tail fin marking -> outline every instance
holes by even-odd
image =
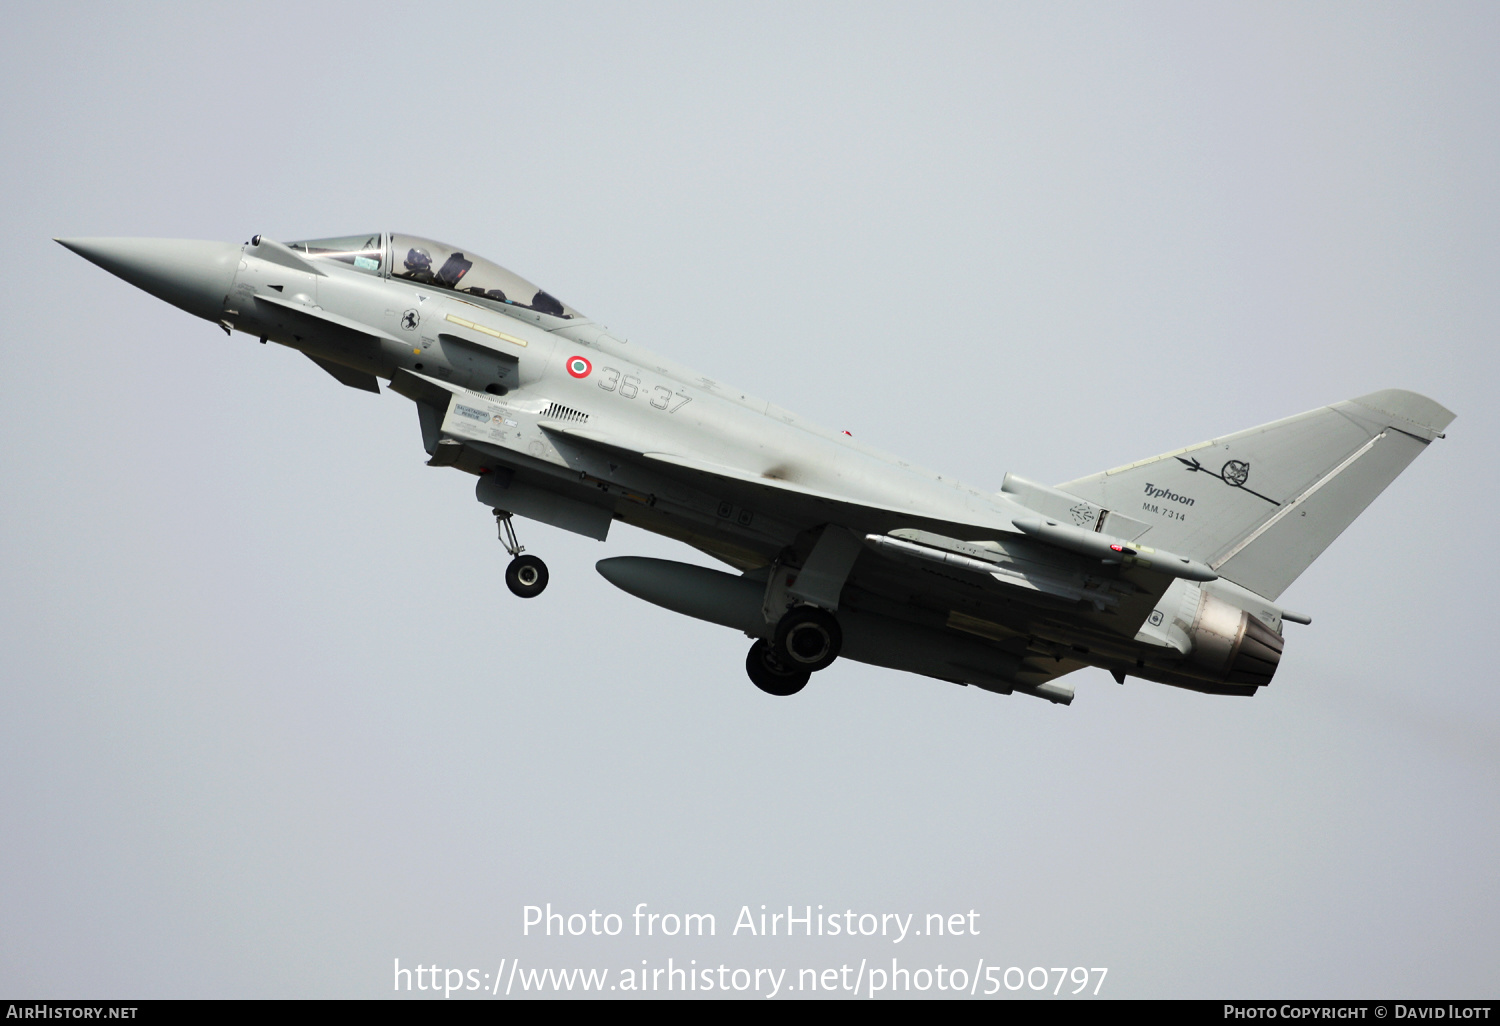
[[[1384,390],[1059,485],[1059,490],[1150,524],[1144,542],[1206,562],[1224,577],[1273,601],[1453,419],[1453,414],[1428,398],[1401,390]]]

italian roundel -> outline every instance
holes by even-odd
[[[573,377],[581,379],[586,377],[592,372],[592,366],[590,361],[584,357],[575,355],[569,358],[566,365],[568,373]]]

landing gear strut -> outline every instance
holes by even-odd
[[[548,584],[549,576],[545,563],[538,557],[524,554],[524,547],[519,544],[512,522],[512,516],[508,511],[494,510],[500,540],[509,555],[513,557],[505,572],[506,584],[513,593],[522,598],[532,598],[541,594]]]

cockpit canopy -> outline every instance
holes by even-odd
[[[578,312],[510,271],[480,257],[446,244],[409,235],[377,233],[364,235],[293,242],[289,247],[312,259],[336,261],[368,273],[403,279],[561,318],[583,318]]]

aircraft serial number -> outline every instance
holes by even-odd
[[[1172,508],[1160,507],[1156,504],[1143,502],[1142,506],[1143,510],[1163,516],[1167,518],[1182,521],[1186,521],[1186,514]]]
[[[642,381],[637,375],[624,375],[620,370],[610,367],[602,367],[598,387],[603,390],[613,392],[626,399],[634,399],[642,394]],[[691,401],[691,397],[662,385],[657,385],[648,393],[651,397],[648,401],[653,408],[675,414]],[[679,400],[673,405],[673,399]]]

